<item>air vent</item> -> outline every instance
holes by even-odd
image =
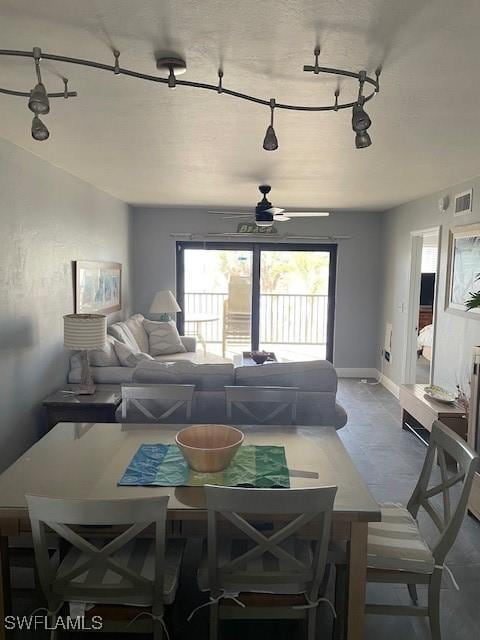
[[[459,216],[467,214],[472,211],[472,201],[473,189],[460,193],[455,196],[454,216]]]

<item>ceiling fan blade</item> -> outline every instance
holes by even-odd
[[[209,213],[215,216],[222,216],[226,215],[239,216],[251,216],[254,214],[252,213],[247,213],[244,211],[222,211],[217,210],[213,211],[207,211],[207,213]]]
[[[277,222],[285,222],[290,220],[290,217],[287,215],[281,214],[277,214],[275,215],[274,216],[274,221]]]
[[[306,212],[288,211],[287,215],[290,217],[327,217],[331,214],[328,212]]]
[[[263,211],[266,213],[269,213],[273,215],[277,215],[282,213],[286,210],[285,209],[274,207],[272,207]]]

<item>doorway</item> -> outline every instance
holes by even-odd
[[[182,311],[178,316],[179,331],[197,335],[206,351],[232,359],[243,351],[260,349],[274,352],[278,359],[289,361],[321,359],[333,360],[333,334],[335,301],[336,245],[310,245],[253,243],[177,242],[177,298]]]
[[[405,372],[405,382],[412,384],[432,384],[434,365],[435,322],[437,300],[440,232],[438,228],[412,233],[412,255],[410,287],[409,313],[407,331],[407,350]]]

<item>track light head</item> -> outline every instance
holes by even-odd
[[[370,127],[372,123],[370,118],[363,108],[363,102],[358,102],[353,106],[352,115],[352,129],[357,133],[365,131]]]
[[[357,149],[367,148],[367,147],[371,146],[372,142],[370,136],[367,131],[362,131],[364,132],[357,132],[356,135],[355,140],[355,144]]]
[[[50,134],[47,128],[37,115],[34,115],[32,122],[31,133],[33,138],[38,141],[43,141],[48,139]]]
[[[49,113],[50,109],[49,99],[47,93],[46,89],[42,82],[39,82],[34,88],[31,92],[28,104],[29,109],[36,114],[40,114],[44,115]]]
[[[263,143],[263,149],[268,151],[272,151],[278,149],[278,142],[275,131],[272,125],[269,125],[267,129],[265,137]]]
[[[272,151],[278,149],[278,142],[274,128],[274,110],[276,105],[275,98],[270,98],[271,119],[270,124],[267,129],[265,137],[263,143],[263,149],[268,151]]]

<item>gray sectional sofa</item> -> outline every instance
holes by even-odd
[[[346,411],[336,402],[337,376],[334,366],[327,361],[289,362],[267,363],[262,365],[234,367],[232,362],[216,355],[195,352],[195,338],[181,337],[182,342],[187,351],[180,353],[161,356],[139,362],[135,367],[122,367],[116,362],[109,346],[105,348],[105,358],[101,354],[92,354],[91,361],[93,378],[97,384],[131,382],[142,384],[195,384],[195,393],[192,422],[222,422],[226,421],[224,387],[230,385],[253,386],[291,386],[299,388],[299,397],[297,413],[297,424],[342,427],[347,423]],[[110,342],[114,339],[131,345],[135,344],[138,351],[146,350],[149,337],[142,333],[142,316],[138,314],[125,322],[109,326]],[[71,357],[69,382],[76,383],[80,378],[80,365],[78,354]],[[140,414],[138,422],[145,421]]]

